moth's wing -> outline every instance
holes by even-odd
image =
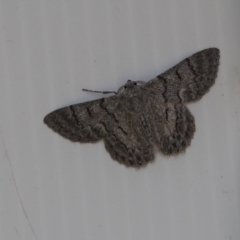
[[[105,138],[105,147],[113,159],[128,166],[137,167],[143,166],[154,159],[151,145],[142,138],[134,123],[134,116],[127,112],[120,102],[118,96],[113,96],[111,97],[73,105],[57,110],[49,114],[44,118],[44,122],[57,133],[70,140],[76,142],[95,142],[100,139]]]
[[[201,98],[210,88],[214,83],[217,76],[218,69],[219,63],[220,53],[219,49],[215,48],[209,48],[196,53],[165,72],[161,74],[154,79],[145,84],[145,89],[153,96],[164,102],[181,103],[186,102],[195,101]]]
[[[174,105],[174,109],[168,108],[171,109],[167,111],[169,128],[165,128],[165,130],[161,140],[160,147],[161,150],[164,154],[169,155],[176,154],[184,151],[190,144],[194,134],[195,130],[195,123],[193,115],[192,115],[185,105]]]
[[[136,116],[131,114],[127,111],[123,111],[121,116],[118,120],[114,127],[112,132],[104,139],[105,143],[105,147],[110,154],[113,159],[124,165],[138,168],[142,167],[146,165],[154,159],[153,149],[153,144],[147,141],[146,140],[139,130],[136,123]]]
[[[114,124],[114,119],[116,114],[119,114],[118,107],[119,100],[117,96],[111,96],[113,97],[104,98],[96,100],[73,105],[63,108],[57,110],[50,113],[44,118],[44,122],[51,128],[56,132],[68,139],[75,142],[80,142],[84,143],[91,142],[95,142],[104,137],[107,136]]]
[[[184,151],[186,147],[190,145],[192,139],[195,131],[195,122],[193,116],[187,108],[187,107],[182,104],[178,104],[168,103],[163,104],[153,103],[149,109],[149,115],[151,116],[152,122],[154,129],[153,131],[155,135],[155,143],[159,148],[165,155],[170,155],[177,154]]]

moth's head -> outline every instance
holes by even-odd
[[[117,94],[120,94],[125,93],[129,95],[130,96],[132,96],[138,93],[141,89],[141,87],[146,83],[142,81],[134,81],[128,80],[127,83],[118,89]]]

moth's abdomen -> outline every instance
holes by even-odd
[[[147,112],[144,112],[136,116],[134,120],[134,124],[137,126],[136,131],[140,132],[139,133],[139,136],[146,142],[151,145],[155,145],[154,144],[156,141],[156,135],[154,129],[154,123],[152,118],[152,114],[148,114],[148,109]]]

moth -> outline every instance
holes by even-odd
[[[48,114],[43,120],[49,127],[62,136],[74,142],[87,143],[94,143],[104,138],[105,147],[113,159],[124,165],[139,168],[146,165],[154,160],[153,147],[156,146],[165,155],[174,155],[183,152],[190,144],[195,131],[195,122],[193,116],[185,105],[187,103],[199,100],[210,88],[214,83],[217,76],[220,54],[219,48],[209,48],[196,53],[148,82],[128,80],[126,84],[119,88],[115,95],[62,108]]]

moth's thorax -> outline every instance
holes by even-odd
[[[136,113],[140,111],[141,101],[142,101],[143,85],[146,83],[142,81],[134,81],[128,80],[127,83],[120,88],[119,89],[117,93],[121,99],[123,105],[128,111]]]
[[[134,81],[128,80],[127,83],[118,89],[117,94],[129,95],[128,96],[130,97],[139,93],[140,90],[141,92],[141,86],[142,86],[146,83],[142,81]]]

